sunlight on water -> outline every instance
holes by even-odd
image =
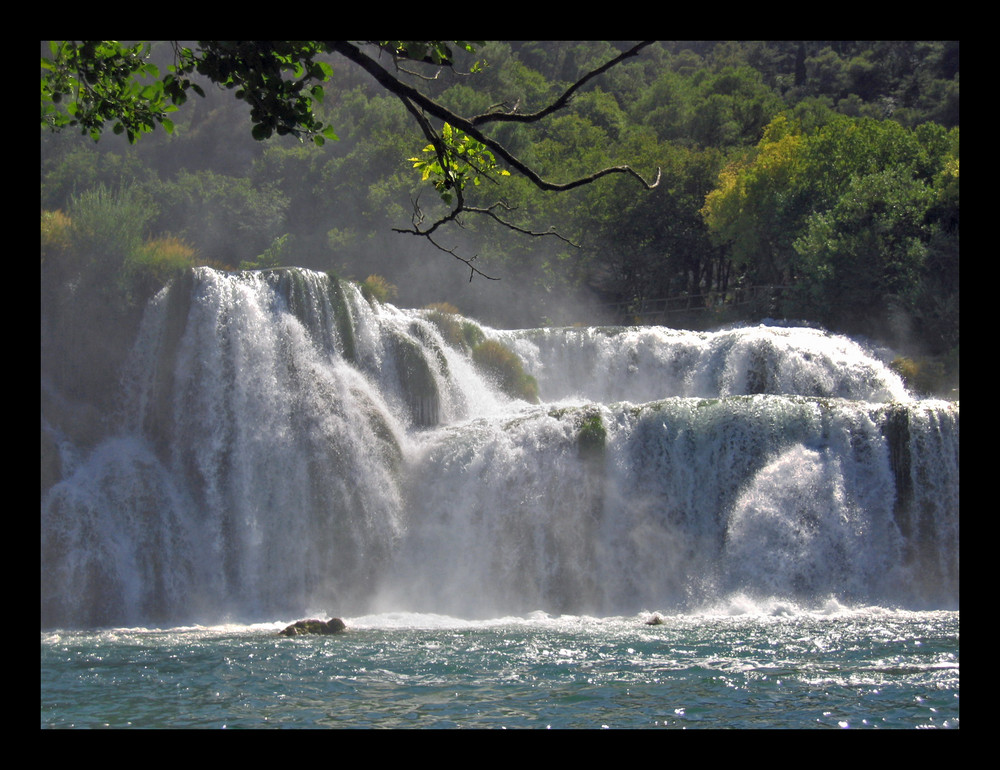
[[[335,637],[278,637],[274,625],[47,633],[42,636],[42,727],[382,727],[577,728],[728,727],[857,728],[958,727],[958,613],[909,613],[870,608],[806,611],[788,604],[731,616],[712,610],[699,615],[661,616],[661,625],[646,625],[651,613],[627,617],[548,616],[543,613],[475,622],[442,616],[399,613],[348,618],[349,631]]]

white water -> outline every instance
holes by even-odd
[[[347,283],[340,303],[324,275],[302,271],[232,275],[199,268],[191,281],[163,293],[150,305],[123,389],[121,430],[80,460],[67,448],[68,474],[42,501],[42,625],[114,625],[265,620],[314,613],[426,612],[474,618],[526,612],[622,614],[647,608],[694,609],[732,596],[956,608],[958,601],[958,404],[910,399],[897,376],[852,340],[811,329],[758,327],[703,334],[656,328],[482,331],[514,349],[540,385],[541,405],[505,397],[478,372],[468,352],[448,344],[425,312],[369,304]],[[604,447],[581,451],[580,431],[598,415],[605,430]]]

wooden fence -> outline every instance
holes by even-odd
[[[710,292],[702,294],[683,294],[665,298],[637,300],[609,303],[605,307],[617,317],[630,323],[649,324],[664,323],[672,316],[756,305],[764,312],[774,307],[782,291],[790,286],[760,286],[742,287],[722,292]]]

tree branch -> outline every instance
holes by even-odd
[[[583,76],[570,86],[556,101],[536,113],[520,114],[516,112],[516,107],[508,112],[488,112],[471,118],[472,124],[477,125],[489,122],[535,122],[567,105],[575,92],[592,79],[612,68],[625,59],[637,56],[642,49],[652,44],[655,41],[644,41]]]
[[[509,211],[513,209],[506,202],[500,201],[487,208],[471,207],[465,207],[463,211],[471,213],[483,214],[493,219],[505,227],[519,233],[532,237],[536,237],[553,236],[576,248],[580,248],[579,244],[574,242],[557,232],[551,226],[549,230],[540,232],[529,230],[502,219],[494,210],[501,207]]]
[[[470,258],[463,257],[453,249],[446,248],[433,239],[432,234],[437,227],[445,222],[454,220],[461,228],[461,222],[456,219],[460,210],[455,210],[450,214],[434,223],[428,230],[420,230],[417,224],[412,229],[398,228],[392,228],[396,232],[410,234],[423,237],[435,247],[467,265],[470,270],[470,283],[476,274],[488,280],[500,280],[498,277],[487,275],[472,263],[478,258],[478,254]],[[414,202],[415,217],[420,216],[419,206]]]
[[[495,209],[499,207],[511,210],[510,206],[502,201],[487,208],[473,207],[466,206],[461,185],[456,184],[454,190],[456,197],[456,202],[451,211],[431,224],[427,229],[421,229],[423,215],[417,202],[413,202],[414,214],[412,220],[414,225],[411,229],[393,228],[395,232],[407,233],[426,237],[435,246],[470,266],[473,272],[470,276],[478,274],[491,280],[499,280],[483,273],[473,266],[470,261],[458,255],[454,250],[442,247],[430,236],[443,224],[452,221],[462,227],[459,215],[465,212],[486,215],[500,224],[516,232],[533,237],[554,236],[579,249],[579,244],[574,243],[551,228],[543,233],[526,229],[505,220],[496,213]],[[403,103],[414,117],[426,137],[433,145],[440,164],[445,173],[450,175],[449,167],[445,160],[445,151],[442,140],[433,130],[426,118],[409,99],[402,98]]]
[[[400,81],[375,61],[366,55],[356,46],[346,41],[324,41],[329,49],[356,63],[375,78],[385,89],[403,99],[409,101],[424,112],[459,129],[487,147],[510,166],[540,189],[548,191],[567,191],[593,182],[602,177],[616,173],[623,173],[634,177],[647,189],[654,189],[660,181],[661,171],[658,167],[654,182],[648,182],[637,172],[627,165],[606,168],[584,177],[564,183],[554,183],[543,179],[529,166],[518,159],[502,145],[482,133],[472,121],[456,114],[437,103],[414,88]],[[568,89],[556,103],[562,106],[579,87],[592,78],[628,56],[634,56],[645,44],[640,44],[600,68],[589,73]],[[521,116],[513,119],[530,122],[537,121],[557,108],[552,105],[537,113]],[[492,119],[503,120],[500,116],[508,113],[491,113]]]
[[[658,168],[654,181],[649,182],[628,165],[605,168],[583,177],[563,183],[548,182],[498,142],[483,134],[478,126],[492,122],[536,122],[566,106],[578,90],[591,80],[628,58],[635,56],[651,42],[642,42],[586,74],[574,83],[555,101],[540,111],[529,114],[517,114],[516,107],[509,112],[491,112],[468,119],[454,113],[402,81],[353,44],[346,41],[325,41],[324,45],[332,52],[338,53],[364,69],[387,91],[396,95],[414,118],[434,150],[443,180],[437,183],[445,201],[451,203],[451,210],[425,228],[423,224],[423,213],[414,201],[413,228],[393,228],[397,232],[423,236],[436,247],[466,264],[470,269],[470,281],[477,274],[491,280],[499,280],[484,273],[471,263],[477,258],[465,258],[435,241],[433,235],[442,226],[450,222],[463,226],[459,218],[463,212],[483,215],[512,230],[533,237],[552,235],[575,247],[579,246],[552,229],[545,232],[536,232],[518,226],[502,218],[496,211],[500,207],[511,209],[502,202],[485,208],[467,206],[464,200],[462,175],[448,157],[454,153],[446,144],[444,136],[433,127],[427,116],[435,118],[474,139],[541,190],[561,192],[584,186],[610,174],[623,173],[634,177],[647,189],[654,189],[659,183],[662,171]],[[460,161],[489,179],[486,169],[479,169],[468,156]],[[449,200],[454,195],[454,204]]]

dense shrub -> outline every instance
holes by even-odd
[[[539,402],[537,380],[523,371],[523,365],[515,353],[498,341],[486,339],[472,350],[473,360],[487,376],[494,380],[498,387],[509,396],[534,403]]]
[[[893,360],[890,366],[903,380],[908,389],[921,396],[932,396],[953,397],[957,394],[952,392],[953,386],[957,384],[957,375],[949,374],[948,369],[944,361],[932,358],[899,356]]]
[[[127,256],[137,251],[144,240],[146,227],[154,213],[147,202],[127,188],[115,190],[100,185],[71,198],[69,209],[71,246],[74,252],[93,266],[115,272],[120,268]],[[108,279],[108,272],[96,276],[102,280]]]
[[[42,366],[71,398],[107,407],[115,392],[121,365],[132,343],[141,315],[141,298],[133,289],[127,263],[143,246],[151,209],[147,202],[128,188],[114,190],[101,185],[72,197],[66,215],[43,215],[42,310]]]
[[[68,251],[71,243],[71,221],[68,216],[61,211],[41,211],[41,257],[42,261],[58,259]]]
[[[241,261],[238,269],[245,270],[251,270],[275,268],[285,265],[292,264],[294,258],[293,249],[295,245],[295,237],[289,233],[285,233],[274,240],[268,248],[254,259]]]
[[[369,275],[361,285],[362,295],[370,302],[376,301],[382,303],[387,303],[395,299],[398,292],[396,286],[390,283],[383,277],[379,275]]]
[[[460,315],[460,310],[455,306],[447,302],[437,302],[426,305],[425,309],[444,315]]]
[[[126,258],[122,277],[124,282],[123,289],[133,301],[142,302],[154,294],[175,276],[196,264],[196,252],[191,246],[173,235],[148,240]]]
[[[446,341],[454,347],[468,351],[472,350],[484,340],[485,336],[480,326],[474,322],[463,318],[457,308],[448,302],[427,304],[426,309],[431,311],[427,318],[436,325]]]
[[[192,172],[180,171],[173,181],[158,183],[153,189],[161,212],[153,223],[154,229],[178,234],[199,251],[221,262],[232,265],[265,252],[287,231],[286,218],[289,202],[285,195],[271,185],[253,186],[249,178],[237,178],[207,171]]]

